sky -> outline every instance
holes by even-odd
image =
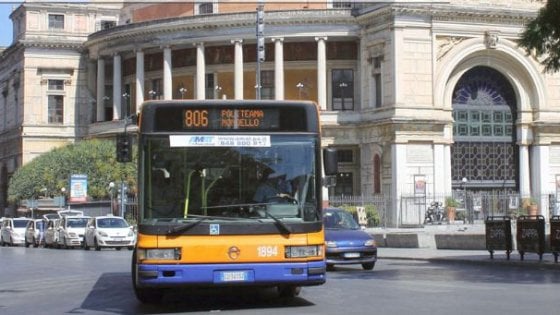
[[[0,47],[6,47],[10,45],[12,41],[12,22],[9,17],[12,11],[12,7],[16,7],[23,1],[8,1],[0,0]]]

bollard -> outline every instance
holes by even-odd
[[[517,220],[517,248],[520,254],[521,260],[524,260],[524,254],[527,252],[533,252],[538,254],[541,261],[545,250],[545,220],[543,215],[530,215],[528,216],[520,216]]]
[[[488,216],[485,221],[486,247],[490,254],[490,258],[493,259],[493,255],[495,250],[505,250],[508,261],[510,258],[510,254],[512,251],[512,243],[511,222],[511,218],[508,216]]]

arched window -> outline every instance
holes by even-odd
[[[486,189],[493,189],[516,188],[518,175],[518,151],[516,147],[516,130],[515,126],[516,114],[516,100],[513,87],[506,77],[496,70],[486,66],[478,66],[471,69],[464,74],[456,85],[452,98],[454,124],[453,128],[452,165],[452,180],[455,187],[460,186],[462,177],[467,178],[470,186],[476,186]]]

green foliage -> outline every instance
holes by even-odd
[[[44,197],[53,197],[59,195],[62,187],[66,188],[67,194],[70,190],[70,177],[74,174],[86,174],[88,178],[88,197],[95,199],[107,198],[109,194],[108,187],[109,182],[119,182],[122,178],[130,187],[129,192],[133,192],[136,185],[136,156],[133,157],[133,163],[116,163],[115,141],[94,139],[81,141],[77,143],[54,149],[37,157],[17,170],[10,179],[8,193],[8,198],[11,203],[26,199]]]
[[[545,57],[541,61],[545,68],[545,72],[554,72],[560,70],[560,1],[556,0],[549,0],[544,7],[539,10],[538,16],[527,25],[519,41],[519,46],[523,47],[528,53],[534,52],[537,58]]]
[[[445,206],[448,207],[457,207],[459,206],[459,202],[454,198],[450,196],[445,198]]]
[[[380,216],[375,206],[371,204],[364,205],[364,207],[366,212],[366,216],[368,221],[367,226],[370,227],[378,226],[380,223]],[[358,222],[357,210],[357,206],[346,205],[342,205],[339,207],[351,213]]]

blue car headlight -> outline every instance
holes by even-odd
[[[369,239],[371,240],[367,240],[364,244],[364,246],[369,247],[377,246],[376,245],[375,240],[373,239]]]

